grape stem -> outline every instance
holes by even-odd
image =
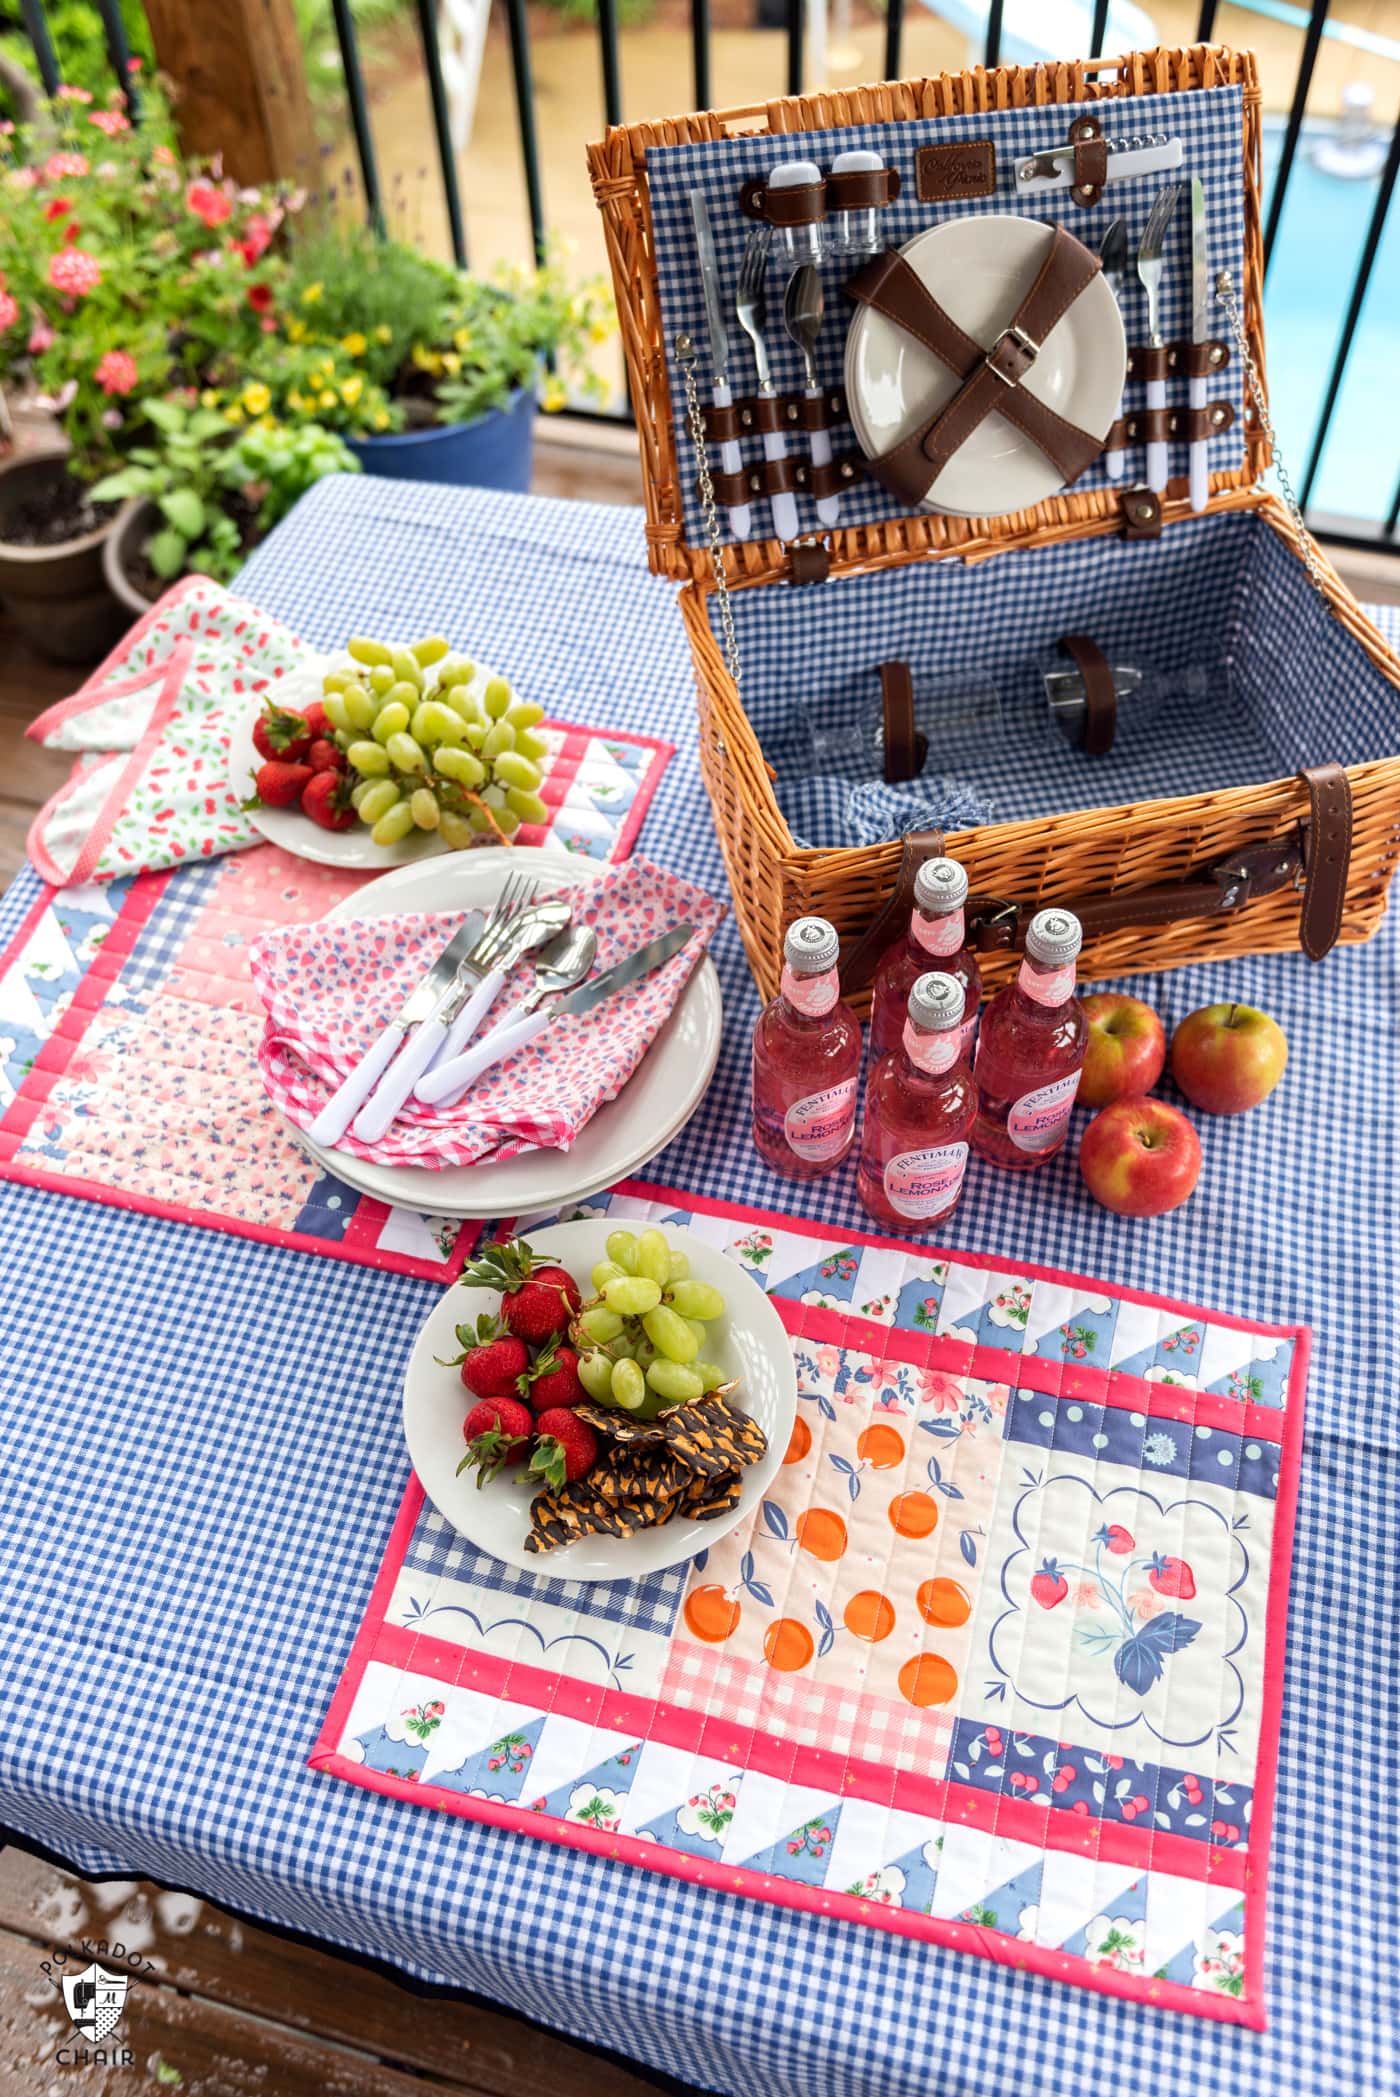
[[[508,847],[512,845],[512,838],[500,827],[492,807],[473,791],[464,789],[464,798],[479,808],[485,815],[492,830],[494,830],[500,843]]]

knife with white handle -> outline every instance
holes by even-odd
[[[418,1098],[434,1104],[450,1099],[495,1064],[530,1042],[561,1014],[582,1014],[673,957],[695,935],[694,923],[687,921],[652,941],[594,979],[547,1007],[494,1028],[464,1054],[439,1064],[418,1084]]]
[[[725,324],[717,258],[706,200],[702,191],[691,190],[690,199],[711,352],[712,382],[712,402],[718,409],[732,406],[732,393],[728,378],[728,332]],[[752,526],[750,505],[738,504],[726,507],[730,529],[736,539],[748,539]],[[721,465],[726,473],[741,472],[743,463],[738,439],[725,439],[720,446]]]
[[[1207,340],[1209,304],[1209,274],[1206,203],[1203,185],[1199,177],[1191,178],[1192,302],[1191,340],[1194,346]],[[1189,448],[1189,495],[1192,510],[1199,512],[1206,507],[1209,497],[1208,455],[1209,438],[1192,437]],[[1189,379],[1189,405],[1194,412],[1207,406],[1207,375],[1193,372]]]
[[[335,1147],[407,1037],[432,1015],[463,961],[478,944],[485,922],[484,913],[476,911],[469,913],[440,956],[411,993],[397,1014],[387,1023],[366,1054],[342,1082],[306,1132],[312,1142],[322,1147]]]

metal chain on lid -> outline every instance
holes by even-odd
[[[1315,542],[1307,526],[1282,455],[1261,382],[1248,340],[1231,273],[1227,270],[1219,273],[1216,279],[1216,295],[1228,316],[1255,411],[1272,453],[1272,463],[1284,501],[1299,538],[1303,561],[1311,583],[1331,609],[1330,601]]]
[[[696,455],[700,496],[708,534],[719,603],[725,657],[736,689],[741,683],[740,657],[723,554],[715,492],[709,464],[708,445],[695,377],[696,351],[692,338],[682,333],[675,338],[675,353],[684,378],[688,424]]]

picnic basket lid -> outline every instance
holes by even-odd
[[[679,580],[713,578],[713,559],[692,495],[696,467],[674,353],[675,317],[666,310],[649,164],[660,169],[659,148],[715,146],[714,180],[726,183],[731,159],[735,196],[742,178],[774,158],[772,141],[859,127],[919,124],[924,132],[946,120],[1005,119],[1009,113],[1227,88],[1238,90],[1242,221],[1236,288],[1259,387],[1263,389],[1260,93],[1254,56],[1209,44],[1133,53],[1118,59],[969,71],[786,98],[742,108],[613,127],[587,151],[591,178],[603,220],[641,456],[649,563],[654,572]],[[1122,482],[1071,488],[1025,510],[984,519],[919,513],[811,529],[829,548],[831,573],[865,569],[946,554],[973,560],[1007,547],[1085,538],[1123,530]],[[1247,504],[1271,457],[1267,437],[1243,386],[1233,342],[1233,380],[1241,401],[1231,449],[1240,463],[1210,473],[1211,509]],[[789,548],[777,537],[756,537],[724,547],[726,574],[732,585],[790,578]],[[1075,212],[1061,191],[1022,206],[1030,215],[1074,226]],[[1162,523],[1191,514],[1183,482],[1169,484]],[[1212,291],[1212,329],[1229,341],[1229,324]],[[699,331],[701,396],[709,399],[704,330]]]

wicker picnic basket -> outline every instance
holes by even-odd
[[[1017,558],[1016,576],[1063,548],[1101,541],[1128,588],[1180,535],[1232,532],[1250,537],[1249,578],[1266,580],[1272,666],[1258,674],[1280,712],[1265,741],[1288,751],[1289,775],[1153,796],[947,830],[946,849],[969,869],[973,922],[992,986],[1010,974],[1016,937],[1031,909],[1050,899],[1074,903],[1086,918],[1086,978],[1301,946],[1317,958],[1335,941],[1362,942],[1376,931],[1400,850],[1399,661],[1301,528],[1296,511],[1260,488],[1272,438],[1263,393],[1260,97],[1253,56],[1205,46],[1134,54],[1118,61],[971,72],[791,98],[748,109],[613,128],[588,154],[604,224],[642,453],[650,566],[685,583],[680,602],[699,684],[700,758],[748,957],[763,994],[776,991],[784,926],[807,912],[830,918],[841,932],[848,991],[858,1000],[920,857],[939,844],[930,834],[860,846],[801,845],[784,817],[761,735],[736,683],[735,623],[751,649],[765,618],[795,617],[779,600],[871,607],[875,577],[916,567],[973,573]],[[669,186],[713,175],[719,196],[775,154],[774,139],[861,127],[861,144],[886,139],[894,162],[906,140],[1020,122],[1012,113],[1162,96],[1188,97],[1228,88],[1239,158],[1235,464],[1213,447],[1207,510],[1192,514],[1183,482],[1169,481],[1152,537],[1125,548],[1125,493],[1093,476],[1026,511],[986,518],[884,514],[806,533],[801,548],[772,537],[730,543],[696,526],[695,469],[677,360],[677,299],[666,282],[667,242],[678,237],[673,207],[657,193],[670,148],[694,148]],[[1278,658],[1277,625],[1288,628],[1297,666]],[[782,673],[768,669],[770,721]],[[1243,384],[1251,357],[1258,387]]]

